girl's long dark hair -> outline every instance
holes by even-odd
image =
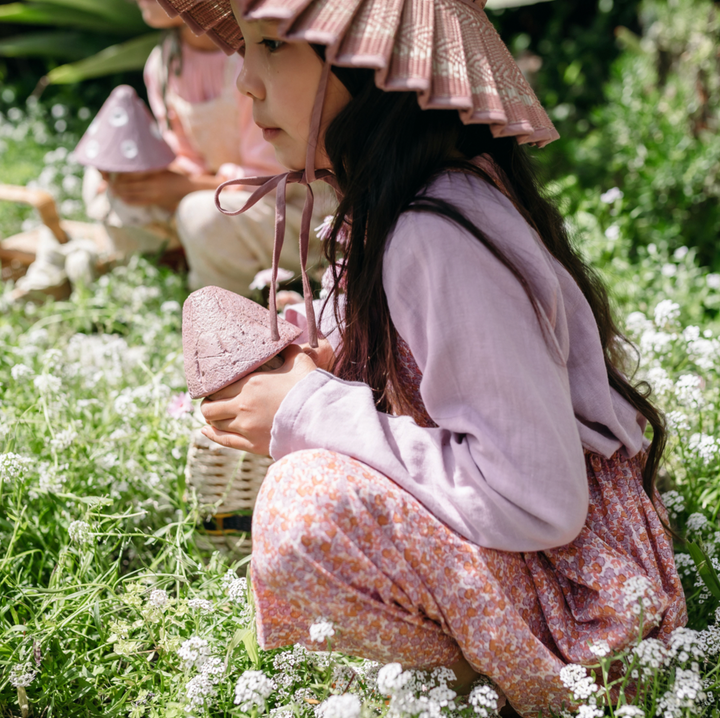
[[[559,209],[540,192],[530,157],[514,138],[495,139],[486,125],[463,125],[456,110],[420,110],[415,93],[392,93],[379,90],[374,84],[372,71],[344,69],[336,73],[353,94],[351,101],[331,122],[325,133],[325,146],[342,193],[332,232],[324,244],[325,255],[335,269],[335,283],[346,286],[345,325],[342,348],[336,362],[336,373],[343,378],[365,382],[372,388],[379,410],[420,418],[408,390],[399,378],[396,363],[397,334],[391,320],[382,281],[383,256],[388,237],[400,214],[407,211],[438,214],[461,227],[483,244],[521,282],[537,315],[540,309],[527,281],[504,253],[456,207],[445,201],[424,196],[422,190],[435,175],[447,170],[464,171],[497,186],[498,182],[469,160],[482,154],[491,157],[505,190],[523,217],[536,231],[552,255],[566,268],[588,300],[599,329],[610,385],[648,420],[654,432],[643,473],[645,491],[653,499],[655,479],[666,441],[665,419],[650,401],[647,384],[632,385],[624,375],[625,354],[622,345],[625,340],[614,321],[607,293],[600,279],[573,248]],[[341,233],[345,217],[350,219]]]

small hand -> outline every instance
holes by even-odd
[[[129,205],[156,205],[173,212],[182,198],[194,191],[201,189],[214,189],[221,181],[209,176],[192,177],[178,171],[169,169],[152,172],[118,173],[113,177],[106,173],[102,173],[113,194]]]
[[[202,429],[204,435],[221,445],[261,455],[268,455],[273,421],[283,399],[295,385],[316,368],[311,358],[297,345],[291,345],[282,352],[284,360],[283,366],[273,371],[254,372],[206,399],[201,406],[202,413],[209,425]]]
[[[303,352],[309,356],[317,367],[328,372],[332,372],[335,360],[335,355],[332,346],[328,340],[321,336],[318,336],[318,348],[312,348],[308,343],[300,345]]]

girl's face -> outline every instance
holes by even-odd
[[[277,38],[277,22],[259,21],[247,22],[242,19],[235,0],[230,0],[245,40],[244,63],[237,81],[238,90],[253,99],[253,119],[262,128],[264,138],[273,145],[278,162],[292,170],[303,170],[305,166],[312,111],[322,71],[323,63],[308,43],[300,42],[287,43]],[[316,169],[329,168],[330,164],[322,143],[323,130],[351,99],[349,92],[334,74],[330,72],[321,121],[321,135],[315,155]]]
[[[161,6],[154,0],[137,0],[144,22],[151,27],[158,29],[164,29],[183,25],[183,21],[180,17],[170,18]]]

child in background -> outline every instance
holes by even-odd
[[[165,246],[184,246],[188,259],[190,289],[213,284],[247,296],[256,273],[271,265],[275,202],[266,198],[240,217],[227,217],[216,210],[213,190],[226,179],[277,173],[281,168],[275,158],[272,146],[266,143],[252,117],[252,101],[236,91],[235,80],[243,62],[238,55],[227,56],[205,36],[197,36],[178,18],[171,19],[154,0],[138,0],[145,22],[152,27],[170,30],[161,44],[153,50],[145,66],[144,77],[150,106],[165,140],[178,156],[171,166],[159,172],[107,174],[90,168],[85,175],[83,194],[89,216],[104,222],[117,250],[123,256],[137,251],[154,252]],[[288,238],[282,264],[293,271],[300,270],[296,246],[299,229],[302,196],[296,191],[288,200]],[[248,197],[242,186],[237,192],[229,193],[228,204],[242,206]],[[317,242],[311,242],[311,262],[317,258]],[[106,192],[114,194],[112,207]]]

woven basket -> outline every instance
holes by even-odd
[[[240,512],[248,515],[254,507],[260,487],[269,467],[272,463],[272,459],[221,446],[209,439],[198,429],[193,432],[189,446],[186,469],[186,482],[188,487],[195,489],[202,512],[211,519],[205,524],[206,530],[199,538],[200,545],[208,549],[226,551],[246,555],[251,552],[250,531],[224,530],[224,524],[237,523],[249,525],[248,521],[228,521],[233,513]]]

